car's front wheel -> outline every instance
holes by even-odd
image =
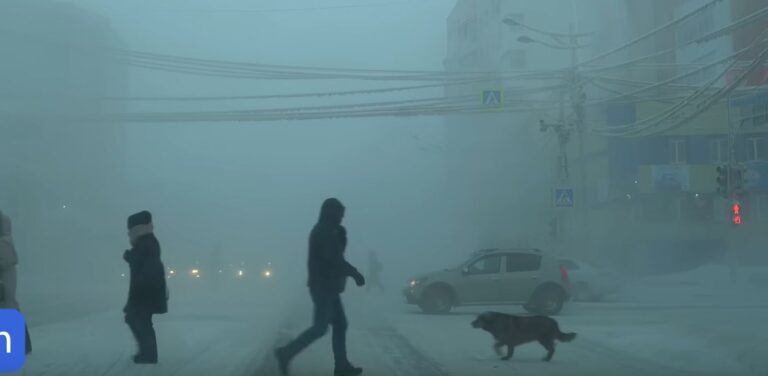
[[[434,288],[426,291],[423,296],[419,306],[424,313],[433,314],[443,314],[448,313],[452,309],[453,303],[452,295],[446,289],[440,288]]]
[[[541,288],[532,296],[531,301],[524,306],[524,307],[529,313],[550,316],[559,314],[562,310],[565,302],[565,294],[559,289],[551,287],[544,287],[546,288]]]

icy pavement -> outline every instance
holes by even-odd
[[[134,365],[130,358],[136,352],[135,344],[118,308],[64,320],[54,320],[50,323],[33,323],[30,328],[34,351],[27,359],[25,367],[18,375],[86,376],[91,375],[238,375],[251,374],[256,365],[253,360],[263,358],[264,345],[273,332],[274,323],[279,321],[279,300],[249,292],[245,296],[224,298],[206,293],[198,299],[182,298],[172,299],[169,314],[155,316],[155,328],[157,333],[160,361],[158,365]]]
[[[564,331],[576,331],[579,335],[575,342],[559,345],[553,361],[549,363],[541,362],[545,352],[537,343],[520,346],[511,361],[502,361],[492,350],[492,339],[487,333],[471,328],[470,323],[476,314],[489,309],[524,315],[518,307],[492,307],[462,308],[449,315],[426,315],[391,298],[384,299],[353,293],[346,296],[350,324],[349,341],[349,356],[354,363],[364,368],[367,375],[534,375],[764,375],[768,362],[762,355],[768,353],[767,330],[768,305],[749,308],[720,307],[708,308],[677,306],[662,307],[615,303],[570,305],[565,313],[557,318]],[[291,368],[294,376],[331,374],[333,362],[329,335],[298,356]],[[308,326],[312,307],[304,306],[287,315],[277,343],[281,343],[293,337]],[[271,354],[267,354],[255,375],[277,375]]]
[[[747,304],[733,304],[753,295],[753,289],[740,296],[738,286],[724,289],[735,295],[731,302],[712,299],[712,286],[692,287],[691,277],[664,277],[675,281],[642,284],[644,293],[631,292],[613,302],[568,304],[564,313],[556,317],[564,331],[574,331],[579,335],[574,342],[559,345],[552,363],[541,362],[545,352],[537,343],[519,347],[511,361],[501,361],[491,348],[492,340],[487,333],[471,328],[470,323],[475,315],[489,309],[522,314],[520,307],[464,307],[446,315],[424,315],[415,307],[405,305],[396,292],[388,296],[369,295],[353,287],[344,296],[350,323],[348,343],[350,359],[365,370],[365,375],[397,376],[532,375],[765,375],[768,368],[768,323],[768,303],[757,297]],[[194,290],[187,296],[172,296],[171,311],[155,320],[159,344],[160,364],[153,366],[136,366],[129,359],[136,349],[118,308],[120,299],[115,298],[112,308],[50,320],[39,312],[31,323],[34,351],[20,375],[163,375],[268,376],[277,375],[272,349],[297,335],[310,324],[312,309],[307,292],[302,290],[298,297],[275,296],[275,291],[249,289],[224,295]],[[294,376],[331,375],[333,366],[329,334],[299,355],[292,366]],[[690,295],[679,301],[672,300],[680,284]]]

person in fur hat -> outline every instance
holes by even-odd
[[[163,314],[167,312],[167,294],[165,268],[160,257],[160,244],[155,236],[151,213],[143,211],[132,215],[128,219],[128,236],[132,248],[125,251],[123,258],[128,263],[130,271],[130,280],[128,298],[124,309],[125,319],[138,345],[138,353],[132,358],[136,364],[156,364],[158,360],[156,334],[153,327],[152,314]]]

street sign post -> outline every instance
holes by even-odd
[[[556,188],[553,195],[554,201],[554,206],[557,208],[572,208],[576,205],[574,199],[575,197],[573,188]]]
[[[499,89],[494,89],[490,90],[483,90],[482,93],[481,102],[484,107],[492,109],[499,109],[503,107],[503,91]]]

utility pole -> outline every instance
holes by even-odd
[[[733,189],[732,172],[735,166],[736,155],[736,133],[735,124],[732,118],[732,109],[731,96],[729,95],[727,102],[728,136],[728,158],[726,170],[726,174],[727,200],[730,206],[735,202]],[[726,240],[729,264],[729,276],[731,281],[734,282],[736,277],[736,258],[735,236],[734,231],[728,231],[728,235],[726,236]]]
[[[571,63],[566,72],[564,83],[566,88],[561,95],[560,102],[561,106],[559,124],[550,124],[540,121],[542,133],[552,128],[558,136],[559,153],[557,158],[558,184],[570,185],[570,176],[567,145],[571,137],[571,133],[575,130],[578,138],[579,168],[579,183],[577,189],[571,188],[572,204],[568,207],[572,209],[557,213],[560,221],[574,215],[573,211],[578,211],[580,236],[576,238],[584,249],[589,249],[590,232],[589,228],[586,186],[586,164],[584,140],[586,94],[583,90],[579,69],[578,54],[577,50],[587,46],[578,44],[579,37],[591,36],[595,33],[576,34],[574,24],[569,24],[569,34],[555,33],[544,31],[527,26],[511,18],[507,18],[502,21],[511,26],[521,26],[526,29],[553,39],[555,43],[546,42],[532,38],[526,35],[518,36],[518,43],[536,43],[553,49],[570,50],[571,54]],[[569,95],[570,109],[574,114],[567,117],[565,113],[565,95]],[[561,226],[563,234],[570,231],[572,226]],[[576,2],[571,2],[574,7]]]
[[[574,46],[571,50],[571,100],[575,117],[574,121],[574,125],[577,136],[579,158],[579,186],[577,195],[579,204],[575,209],[579,212],[580,236],[581,244],[585,251],[591,248],[589,245],[590,241],[590,223],[588,215],[587,198],[586,192],[587,188],[585,150],[584,144],[585,110],[585,104],[586,96],[583,89],[579,72],[578,59],[578,49],[574,47],[578,46],[578,40],[574,28],[574,24],[569,25],[570,42],[571,46]]]

